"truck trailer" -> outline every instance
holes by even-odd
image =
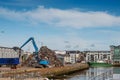
[[[12,48],[4,47],[0,47],[0,66],[5,65],[10,65],[12,67],[16,67],[16,64],[17,66],[20,62],[19,61],[19,54]]]

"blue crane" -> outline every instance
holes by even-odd
[[[20,48],[20,49],[24,47],[28,42],[32,41],[33,46],[35,50],[35,57],[38,63],[41,65],[47,66],[49,63],[47,60],[41,59],[38,58],[38,48],[35,41],[33,37],[30,37]]]
[[[20,48],[24,47],[29,41],[32,41],[33,46],[35,49],[35,54],[38,54],[38,48],[33,37],[30,37]]]

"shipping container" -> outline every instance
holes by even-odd
[[[19,64],[19,55],[13,48],[1,47],[0,48],[0,65],[15,65]]]

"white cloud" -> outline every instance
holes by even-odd
[[[26,21],[28,23],[37,24],[44,23],[50,25],[61,27],[73,27],[77,28],[90,27],[99,27],[103,26],[107,27],[116,26],[120,26],[120,16],[117,16],[111,15],[105,12],[93,12],[95,11],[88,12],[84,12],[76,10],[77,9],[64,10],[52,8],[45,8],[42,6],[41,6],[36,9],[28,11],[16,11],[3,8],[0,8],[0,17],[12,20],[22,21]]]
[[[72,36],[74,37],[68,38],[69,37],[64,38],[66,37],[54,36],[45,37],[43,36],[42,38],[42,35],[40,40],[44,43],[43,44],[44,46],[48,46],[50,49],[59,50],[67,50],[65,49],[70,50],[83,50],[81,51],[86,50],[110,50],[109,45],[110,45],[108,41],[108,43],[103,42],[105,41],[97,40],[88,40],[78,37]],[[93,47],[90,45],[94,44],[96,46]],[[67,40],[67,44],[66,42]],[[66,47],[67,46],[69,47]],[[76,47],[77,46],[79,47]]]

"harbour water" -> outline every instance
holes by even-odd
[[[56,79],[65,80],[120,80],[120,67],[99,67],[97,68],[90,68],[86,70],[77,72],[69,75],[65,75],[56,77]]]

